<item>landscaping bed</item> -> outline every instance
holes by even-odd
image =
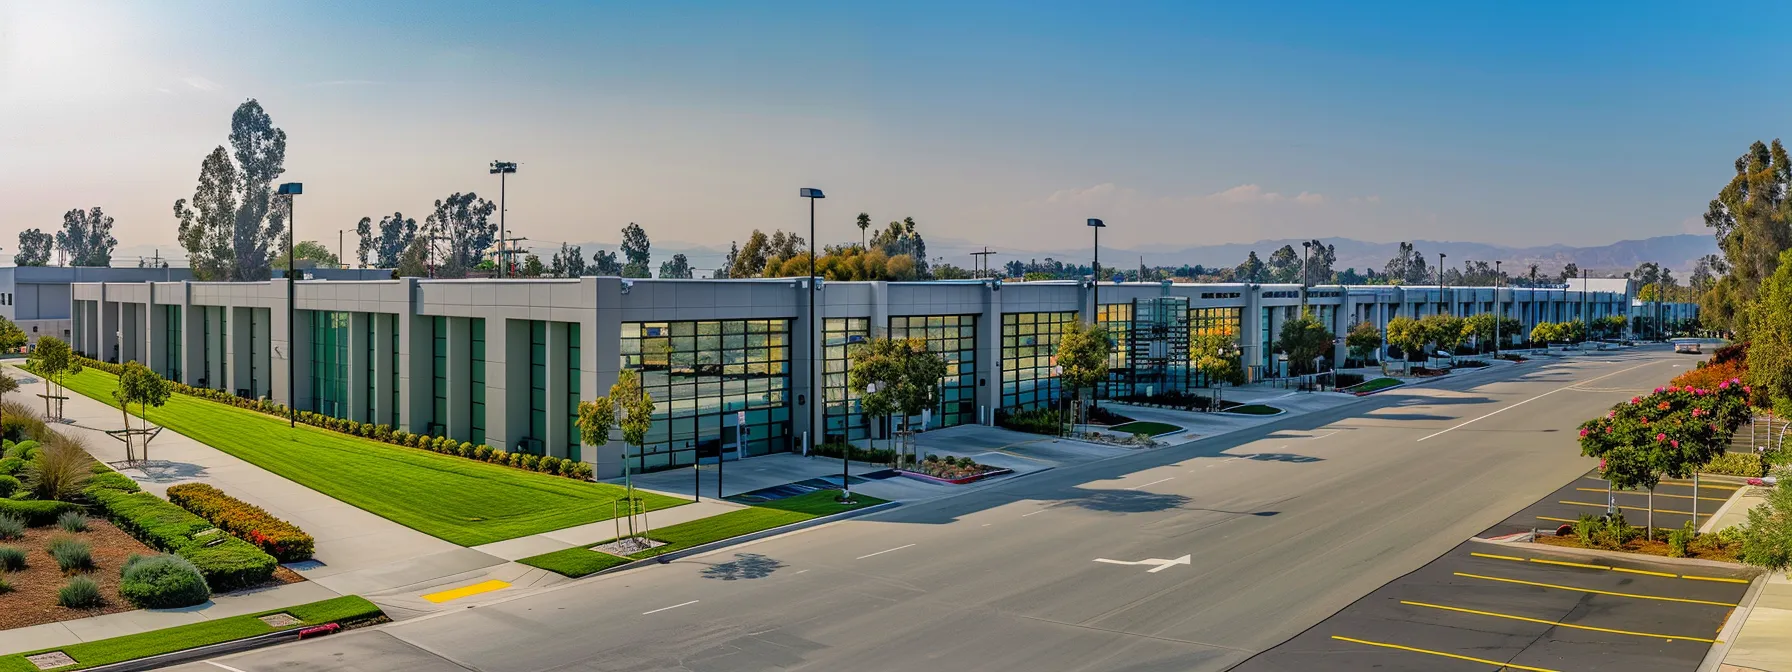
[[[1540,535],[1535,538],[1536,543],[1553,546],[1580,548],[1596,548],[1663,557],[1683,557],[1714,560],[1740,564],[1741,543],[1712,546],[1702,546],[1694,543],[1683,556],[1672,555],[1672,546],[1665,540],[1672,530],[1659,528],[1655,532],[1656,540],[1648,540],[1639,538],[1628,541],[1618,547],[1584,546],[1576,536],[1565,536]]]
[[[1566,535],[1537,534],[1534,539],[1536,543],[1554,546],[1599,549],[1665,557],[1705,559],[1739,563],[1743,544],[1741,532],[1733,528],[1714,533],[1700,534],[1695,532],[1689,522],[1685,528],[1655,528],[1651,539],[1647,539],[1644,528],[1628,525],[1622,515],[1608,519],[1584,513],[1577,522],[1564,526],[1570,528]]]
[[[462,546],[471,546],[611,519],[613,502],[624,498],[624,488],[491,464],[377,441],[303,425],[290,429],[286,421],[257,412],[183,395],[172,395],[164,407],[149,409],[146,419],[319,492],[398,523]],[[65,379],[70,389],[108,404],[118,382],[110,374],[91,368]],[[681,505],[689,501],[650,493],[638,493],[650,510]]]
[[[954,484],[965,484],[996,475],[1011,473],[1011,470],[980,464],[967,457],[940,457],[929,453],[921,463],[913,467],[900,470],[901,475]]]
[[[10,629],[132,610],[137,608],[119,595],[120,570],[131,555],[155,555],[155,551],[104,520],[88,519],[86,532],[71,533],[54,526],[26,528],[23,538],[0,540],[0,546],[25,550],[27,564],[25,569],[0,572],[0,576],[12,589],[0,594],[0,629]],[[66,536],[85,543],[91,548],[92,569],[64,573],[46,549],[51,539]],[[102,602],[94,608],[78,609],[58,606],[58,590],[74,576],[84,576],[97,583]]]
[[[1157,436],[1182,430],[1182,427],[1166,423],[1146,421],[1136,421],[1116,426],[1110,427],[1110,431],[1128,434],[1146,434],[1152,436]]]
[[[218,619],[131,635],[9,655],[0,656],[0,672],[38,672],[39,668],[27,660],[27,656],[56,651],[64,652],[76,661],[77,665],[54,668],[58,671],[85,669],[294,629],[332,623],[348,626],[381,621],[385,615],[374,605],[361,597],[345,596],[324,601],[258,613]],[[297,624],[277,628],[263,621],[259,617],[283,613],[297,619]]]

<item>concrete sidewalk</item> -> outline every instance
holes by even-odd
[[[314,582],[301,582],[217,596],[212,600],[194,607],[166,610],[137,610],[0,631],[0,655],[16,653],[122,636],[310,603],[338,597],[337,593]]]
[[[1718,670],[1729,672],[1763,671],[1770,672],[1792,672],[1792,580],[1783,574],[1771,574],[1766,577],[1753,603],[1740,612],[1745,619],[1733,638]],[[1748,511],[1766,500],[1767,488],[1743,486],[1705,525],[1703,531],[1709,533],[1746,523]]]

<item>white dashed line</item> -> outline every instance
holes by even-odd
[[[855,558],[856,560],[860,560],[879,555],[912,547],[917,544],[910,544],[901,546],[880,551]]]
[[[1176,477],[1168,477],[1163,479],[1125,489],[1130,490],[1136,490],[1153,485],[1165,482],[1169,480],[1172,480]]]
[[[694,600],[687,602],[641,613],[643,615],[648,615],[665,611],[696,603],[700,600]]]

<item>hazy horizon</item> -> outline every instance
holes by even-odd
[[[101,206],[114,217],[120,248],[177,250],[171,203],[192,195],[202,157],[227,139],[231,110],[254,97],[289,135],[285,180],[306,183],[298,208],[299,237],[329,244],[362,217],[402,212],[421,221],[435,199],[466,190],[497,199],[491,159],[521,163],[509,186],[509,229],[538,243],[616,241],[622,225],[639,222],[655,240],[724,248],[753,229],[808,229],[799,186],[821,187],[820,242],[856,241],[859,211],[882,223],[913,216],[926,236],[1026,249],[1075,249],[1087,245],[1086,217],[1105,219],[1104,246],[1175,248],[1287,238],[1466,241],[1506,246],[1595,245],[1706,230],[1698,218],[1750,141],[1774,138],[1786,95],[1754,83],[1737,64],[1755,61],[1771,42],[1770,17],[1735,25],[1733,9],[1660,4],[1647,12],[1518,3],[1485,8],[1305,3],[1269,9],[1202,4],[920,3],[868,8],[804,2],[761,8],[694,2],[631,5],[430,3],[0,2],[0,143],[11,160],[0,166],[0,257],[11,259],[19,229],[56,229],[65,210]],[[1714,109],[1701,101],[1744,87],[1758,104]]]

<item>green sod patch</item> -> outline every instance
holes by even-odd
[[[162,408],[150,408],[146,419],[319,492],[411,528],[463,546],[472,546],[610,519],[625,489],[614,485],[585,482],[393,445],[304,425],[294,428],[281,418],[175,393]],[[66,379],[69,389],[115,406],[111,394],[117,387],[116,376],[90,368]],[[682,499],[637,492],[651,510],[689,503]]]
[[[1246,404],[1225,409],[1225,412],[1240,414],[1255,415],[1274,415],[1280,413],[1280,409],[1271,406],[1260,404]]]
[[[1144,434],[1156,436],[1183,429],[1178,426],[1165,423],[1145,421],[1136,421],[1108,428],[1112,431],[1130,434]]]
[[[1373,392],[1401,385],[1402,381],[1389,377],[1383,377],[1374,379],[1353,387],[1347,388],[1347,391],[1354,393],[1362,393]]]
[[[582,577],[629,562],[630,559],[592,550],[587,547],[580,546],[521,559],[516,561],[522,564],[543,569],[574,578]]]
[[[334,622],[354,622],[378,617],[383,614],[375,605],[358,596],[346,596],[320,602],[248,615],[237,616],[114,638],[81,643],[0,657],[0,672],[38,672],[38,667],[26,660],[27,656],[53,651],[62,651],[77,661],[76,665],[55,669],[59,670],[79,670],[251,637],[296,627],[305,627]],[[298,625],[276,629],[258,618],[275,613],[288,613],[302,622]]]
[[[622,558],[588,550],[591,546],[581,546],[522,559],[517,562],[577,578],[634,560],[651,558],[663,554],[774,528],[822,516],[884,504],[886,500],[861,494],[854,495],[855,504],[847,505],[835,501],[840,491],[825,490],[773,501],[709,517],[654,530],[644,535],[666,544]]]

